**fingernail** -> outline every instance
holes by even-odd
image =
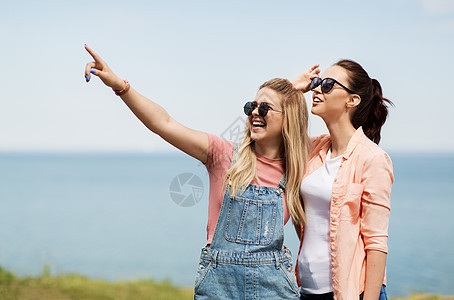
[[[95,74],[95,70],[92,69],[90,72],[93,74]]]
[[[89,80],[89,76],[87,75],[84,77],[86,78],[86,82],[90,81]]]

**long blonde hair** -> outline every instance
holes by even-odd
[[[305,220],[304,212],[299,193],[301,180],[302,180],[308,158],[309,140],[307,133],[308,121],[308,113],[305,99],[302,92],[297,90],[293,87],[292,83],[285,79],[276,78],[263,83],[259,89],[267,87],[277,92],[281,97],[282,113],[284,117],[282,130],[283,142],[283,150],[282,157],[285,161],[286,183],[286,196],[287,206],[294,225],[299,224],[303,224]],[[224,187],[229,180],[230,188],[230,196],[233,197],[241,188],[241,194],[253,180],[257,178],[255,144],[250,135],[250,125],[248,121],[245,128],[245,134],[242,141],[239,145],[236,160],[226,174],[224,181]]]

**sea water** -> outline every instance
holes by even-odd
[[[195,275],[200,249],[206,242],[206,228],[208,204],[208,174],[203,164],[182,154],[19,154],[0,154],[0,266],[22,276],[39,275],[46,266],[53,274],[76,273],[109,280],[151,278],[168,281],[181,286],[192,286]],[[387,264],[388,292],[392,296],[406,295],[414,291],[454,294],[454,259],[452,255],[454,248],[454,218],[451,214],[454,210],[454,154],[401,154],[392,155],[395,178],[392,194]],[[298,240],[289,221],[285,230],[285,243],[297,258]],[[184,205],[173,196],[189,194],[197,189],[196,197]],[[183,182],[188,177],[199,180],[196,186]],[[175,190],[175,184],[180,186],[182,190]]]

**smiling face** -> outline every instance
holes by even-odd
[[[275,91],[269,88],[265,87],[259,90],[254,101],[259,105],[262,103],[266,103],[271,108],[265,117],[260,116],[257,107],[252,111],[252,115],[248,117],[250,134],[252,140],[259,144],[266,145],[266,144],[275,145],[281,145],[283,141],[282,132],[283,121],[284,119],[282,112],[282,103],[281,96]]]
[[[352,102],[354,96],[345,89],[336,83],[328,93],[322,93],[320,85],[314,89],[312,97],[313,100],[311,112],[323,118],[327,122],[333,120],[337,120],[350,112],[345,108],[358,104],[354,101]],[[329,68],[322,74],[321,79],[328,78],[334,79],[348,88],[348,75],[346,70],[339,66],[334,65]]]

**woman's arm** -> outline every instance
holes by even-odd
[[[143,124],[149,129],[177,148],[206,164],[208,153],[209,143],[207,134],[184,126],[173,119],[162,107],[143,96],[132,88],[120,97]],[[85,74],[87,82],[90,80],[92,73],[101,79],[105,85],[110,87],[114,90],[122,90],[126,86],[125,82],[112,72],[108,66],[101,58],[101,57],[87,46],[85,46],[86,50],[90,53],[94,60],[86,65]]]
[[[374,250],[368,250],[366,257],[366,278],[364,296],[363,300],[375,300],[379,299],[380,291],[383,283],[384,275],[385,271],[386,259],[387,254],[383,252]]]
[[[379,298],[380,290],[384,280],[385,267],[386,263],[389,216],[390,208],[390,197],[392,184],[394,179],[393,176],[392,163],[389,157],[386,153],[381,153],[367,160],[363,166],[362,182],[364,189],[361,202],[361,233],[365,245],[366,257],[366,278],[364,296],[363,300],[376,300]]]
[[[297,90],[302,90],[304,94],[310,90],[310,85],[313,77],[316,77],[320,73],[319,64],[317,64],[312,67],[296,77],[296,78],[292,80],[292,83]]]

